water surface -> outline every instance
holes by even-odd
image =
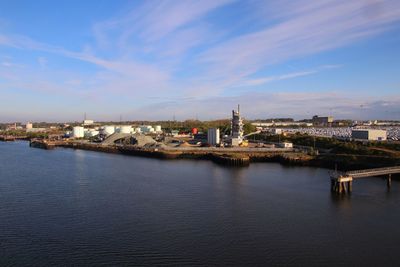
[[[175,160],[169,161],[68,149],[45,150],[30,148],[26,142],[0,143],[0,265],[33,265],[37,266],[60,265],[149,265],[193,265],[326,266],[354,265],[365,266],[398,266],[398,252],[400,248],[400,182],[394,181],[390,192],[386,191],[385,181],[379,178],[371,178],[354,181],[353,195],[349,197],[336,197],[330,193],[327,169],[300,167],[287,167],[272,163],[257,163],[245,168],[226,168],[207,161]]]

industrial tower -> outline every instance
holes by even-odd
[[[243,140],[243,122],[240,115],[240,105],[238,105],[237,113],[235,110],[232,110],[231,132],[231,142],[232,146],[238,146],[242,144]]]

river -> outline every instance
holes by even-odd
[[[329,177],[326,169],[303,167],[290,167],[272,163],[252,163],[249,167],[231,168],[220,166],[208,161],[182,160],[161,160],[68,149],[45,150],[30,148],[26,142],[0,143],[0,266],[103,265],[119,265],[152,266],[158,265],[215,266],[225,265],[236,266],[397,266],[400,246],[400,183],[393,180],[391,192],[387,192],[385,180],[378,178],[366,178],[354,182],[352,195],[339,197],[331,194]]]

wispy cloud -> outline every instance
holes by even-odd
[[[286,80],[301,77],[310,75],[315,74],[323,70],[330,69],[334,69],[342,67],[342,65],[334,64],[330,64],[332,65],[324,65],[311,70],[299,71],[275,76],[271,76],[259,78],[245,80],[241,83],[240,83],[234,86],[237,87],[246,87],[257,86],[276,81]]]
[[[304,76],[310,75],[315,73],[318,71],[313,70],[312,71],[308,71],[296,72],[277,76],[273,76],[255,79],[251,79],[243,82],[243,83],[237,85],[237,87],[241,87],[256,86],[275,81],[285,80],[294,78]]]
[[[224,42],[204,52],[200,57],[200,61],[211,66],[210,73],[216,73],[222,78],[232,75],[253,73],[266,66],[320,52],[343,46],[377,34],[387,29],[387,24],[400,20],[400,5],[395,1],[387,1],[379,2],[379,11],[375,12],[373,16],[369,16],[367,11],[376,7],[376,2],[356,1],[322,1],[315,5],[302,1],[296,4],[280,5],[278,10],[290,15],[279,23],[256,32],[249,33]]]
[[[400,96],[373,97],[363,96],[356,97],[353,95],[333,92],[329,93],[317,93],[311,94],[303,92],[304,93],[246,93],[241,95],[229,97],[211,97],[199,99],[194,98],[170,100],[146,106],[132,110],[127,115],[136,119],[151,119],[155,118],[166,119],[170,119],[173,114],[179,119],[195,118],[197,116],[202,119],[229,118],[229,111],[240,103],[243,116],[248,119],[262,119],[276,117],[292,117],[296,119],[311,118],[314,114],[325,115],[332,115],[336,118],[345,119],[351,118],[356,119],[397,119],[400,115]],[[359,108],[362,104],[363,108]]]

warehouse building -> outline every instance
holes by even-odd
[[[387,139],[387,132],[386,130],[372,129],[353,129],[351,135],[353,140],[358,140],[377,141],[386,141]]]

